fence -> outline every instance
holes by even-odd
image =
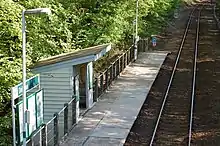
[[[97,102],[98,98],[106,91],[111,84],[113,80],[115,80],[120,74],[128,64],[134,60],[134,48],[132,45],[128,50],[120,56],[103,72],[98,76],[95,78],[93,88],[94,93],[93,98],[94,102]],[[146,39],[140,39],[138,43],[138,52],[145,52],[148,50],[149,42],[148,38]]]
[[[138,45],[138,52],[145,52],[149,50],[149,38],[143,38],[139,40]]]
[[[132,46],[124,53],[115,60],[108,68],[97,77],[95,78],[94,83],[93,89],[94,93],[93,98],[94,102],[97,102],[98,98],[106,91],[111,84],[113,80],[115,80],[120,74],[127,65],[132,61],[133,61],[134,57],[134,47]]]
[[[63,109],[58,112],[59,113],[54,113],[54,115],[52,119],[48,122],[46,124],[42,125],[40,129],[34,133],[31,137],[32,138],[27,141],[27,146],[36,146],[40,145],[45,146],[55,146],[59,145],[59,141],[61,141],[65,139],[65,138],[71,130],[74,125],[75,125],[76,121],[76,115],[75,111],[76,107],[76,97],[74,97],[69,103],[65,103]]]
[[[72,129],[76,123],[76,117],[78,116],[76,112],[76,106],[80,106],[76,104],[76,103],[79,97],[74,96],[70,102],[66,103],[65,102],[63,109],[58,112],[59,113],[54,113],[53,117],[50,121],[43,125],[35,132],[27,142],[27,146],[41,146],[58,146],[60,141],[65,140],[65,138]],[[127,50],[120,56],[102,73],[97,77],[95,79],[93,87],[93,96],[94,102],[97,102],[98,98],[106,91],[111,84],[113,80],[117,79],[117,78],[127,65],[134,60],[134,47],[132,46]],[[138,46],[140,51],[137,52],[145,52],[148,47],[148,39],[143,39],[139,41]]]

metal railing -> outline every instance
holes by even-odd
[[[134,47],[133,45],[121,55],[113,62],[111,64],[106,70],[101,73],[100,74],[99,76],[95,77],[94,81],[93,90],[94,91],[93,98],[94,102],[97,102],[98,98],[106,91],[111,84],[120,74],[126,67],[128,65],[134,60]],[[149,50],[149,39],[147,38],[145,39],[140,39],[138,43],[138,52],[145,52]]]
[[[138,52],[145,52],[149,50],[149,38],[143,38],[139,40],[138,45]]]
[[[54,115],[52,119],[45,124],[44,124],[30,137],[32,138],[28,140],[27,143],[28,146],[34,146],[38,145],[45,146],[54,146],[59,145],[59,142],[63,140],[65,140],[65,138],[74,126],[76,123],[76,98],[75,96],[72,100],[67,103],[65,103],[63,108],[58,112],[54,113]]]
[[[117,79],[117,78],[127,65],[134,60],[134,48],[132,45],[126,52],[121,55],[113,62],[111,64],[106,70],[101,73],[100,74],[99,76],[95,77],[93,89],[94,93],[93,98],[94,102],[97,102],[98,98],[104,93],[115,79]]]
[[[101,73],[100,74],[99,76],[95,77],[94,84],[93,89],[94,87],[94,94],[93,96],[94,102],[97,102],[98,98],[106,91],[111,84],[120,74],[126,67],[128,65],[134,60],[134,47],[133,45],[121,55],[113,62],[111,64],[106,70]],[[147,49],[148,51],[148,39],[140,39],[138,45],[139,51],[137,52],[146,52]]]

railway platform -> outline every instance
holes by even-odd
[[[167,56],[168,52],[158,52],[154,52],[140,53],[137,60],[129,65],[121,74],[120,76],[107,91],[99,100],[84,116],[79,122],[72,130],[67,137],[65,141],[60,144],[62,146],[122,146],[125,142],[126,139],[133,124],[136,119],[139,112],[156,77],[159,71],[162,64]]]

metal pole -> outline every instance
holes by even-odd
[[[26,109],[27,111],[26,106],[26,48],[25,44],[26,46],[26,41],[25,26],[26,25],[25,22],[26,24],[25,19],[25,10],[23,10],[22,13],[22,54],[23,64],[22,68],[23,74],[23,146],[26,146],[26,121],[27,123],[26,118],[27,120],[26,115]]]
[[[134,60],[138,59],[137,58],[137,51],[138,47],[137,49],[138,37],[138,1],[140,0],[136,0],[136,14],[135,25],[136,23],[135,28],[135,40],[134,49],[135,47],[134,52]]]

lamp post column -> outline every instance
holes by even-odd
[[[27,112],[26,103],[26,35],[25,28],[26,30],[25,14],[25,10],[23,10],[22,13],[22,64],[23,62],[22,66],[23,82],[23,146],[26,146],[26,132],[27,118],[27,114],[26,110]]]
[[[136,14],[135,25],[136,23],[135,28],[135,40],[134,49],[135,47],[134,52],[134,60],[138,59],[137,58],[137,54],[138,50],[136,49],[138,49],[137,45],[138,41],[138,7],[139,3],[138,5],[139,0],[136,0]]]

